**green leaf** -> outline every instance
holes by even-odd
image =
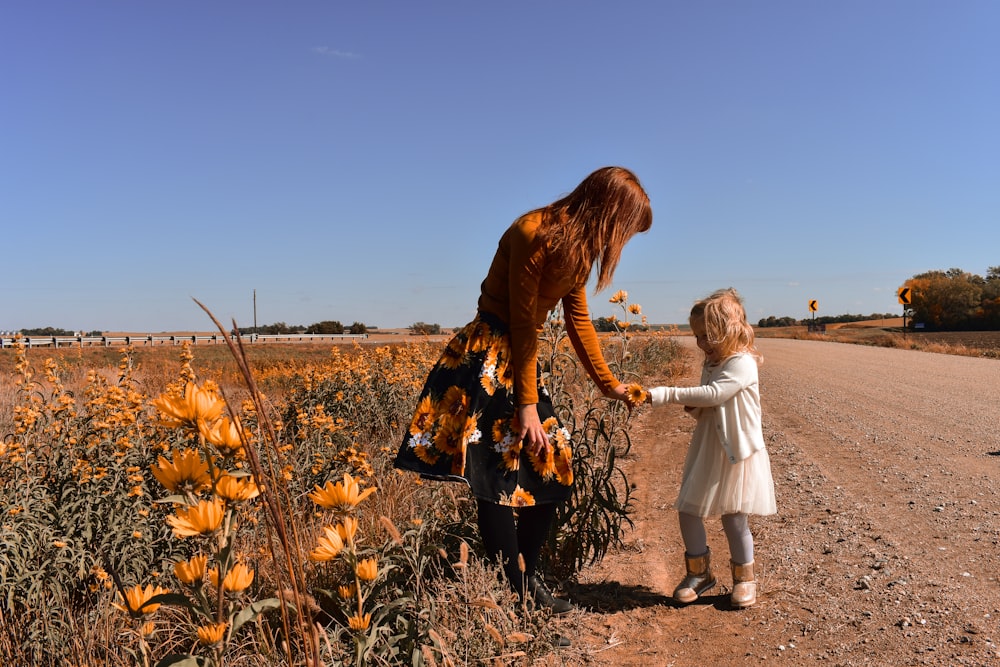
[[[278,608],[282,602],[276,598],[270,598],[257,601],[246,607],[233,617],[232,624],[232,632],[233,634],[245,623],[254,619],[261,613],[267,610]]]
[[[164,593],[152,597],[144,607],[152,603],[157,603],[170,606],[181,607],[191,609],[194,607],[192,602],[185,595],[178,593]]]

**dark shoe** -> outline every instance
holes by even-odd
[[[711,572],[710,561],[710,551],[706,550],[704,554],[694,557],[685,554],[686,576],[678,585],[673,594],[673,598],[679,602],[686,604],[695,601],[716,584],[716,579]]]
[[[547,609],[554,614],[564,614],[573,610],[574,606],[568,601],[555,597],[547,588],[542,580],[537,575],[528,576],[527,585],[528,591],[534,599],[536,606]]]
[[[572,644],[570,639],[562,635],[557,635],[553,642],[553,646],[557,648],[566,648],[571,646]]]

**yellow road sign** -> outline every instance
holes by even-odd
[[[909,305],[911,302],[911,289],[908,287],[900,287],[897,293],[899,303],[903,305]]]
[[[818,309],[818,304],[817,300],[810,300],[808,303],[808,307],[810,312],[816,312]]]

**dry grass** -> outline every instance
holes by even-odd
[[[508,664],[501,656],[526,662],[552,651],[552,629],[543,613],[512,614],[478,604],[491,599],[507,610],[511,596],[477,557],[468,562],[460,544],[475,545],[474,513],[466,493],[451,485],[430,485],[392,470],[392,458],[413,407],[416,388],[440,350],[439,344],[380,346],[372,343],[346,346],[296,344],[247,347],[248,362],[270,408],[282,423],[281,442],[259,443],[262,456],[276,457],[270,488],[282,487],[284,516],[297,539],[296,568],[322,607],[327,663],[390,664],[388,641],[398,641],[407,651],[423,641],[442,664]],[[140,626],[109,606],[115,594],[105,573],[100,579],[101,553],[93,539],[112,533],[135,547],[137,555],[125,587],[157,581],[179,590],[170,573],[173,563],[192,557],[191,540],[173,540],[161,520],[172,506],[151,504],[166,494],[149,473],[151,464],[169,449],[191,445],[189,431],[160,424],[147,402],[178,382],[184,363],[183,347],[153,346],[131,350],[132,369],[126,383],[143,397],[133,421],[108,426],[115,414],[110,410],[95,416],[95,406],[108,405],[122,376],[123,348],[31,349],[23,353],[34,374],[36,401],[19,389],[16,351],[0,349],[0,434],[8,438],[23,465],[0,455],[0,502],[18,534],[46,536],[28,557],[41,559],[48,569],[38,586],[58,584],[78,601],[60,608],[58,633],[45,627],[40,638],[75,637],[78,656],[103,654],[103,664],[142,664],[136,645],[157,654],[191,651],[192,620],[165,601],[156,633],[143,640]],[[349,469],[379,491],[365,502],[359,531],[366,538],[361,555],[385,563],[378,590],[364,608],[375,612],[367,637],[346,628],[347,616],[337,606],[336,591],[344,576],[343,562],[336,568],[310,562],[307,555],[321,529],[318,513],[305,496],[319,482]],[[232,551],[253,564],[257,574],[249,599],[264,602],[283,581],[280,559],[270,552],[266,512],[249,508],[239,523],[246,531],[232,534]],[[250,395],[226,346],[191,346],[198,384],[214,381],[235,407]],[[284,651],[275,635],[273,617],[226,650],[231,664],[281,664]],[[19,607],[0,606],[0,653],[21,665],[28,654],[17,652],[38,633],[37,613],[26,615],[23,598]],[[60,506],[59,493],[45,491],[55,475],[75,490],[76,501],[94,505],[89,515],[101,530],[79,529],[75,510],[54,525],[48,508]],[[618,349],[623,360],[665,369],[671,367],[666,337],[649,337],[649,344]],[[39,416],[38,426],[14,423],[14,409],[27,403]],[[14,491],[35,485],[45,509],[35,511]],[[131,458],[109,466],[130,484],[113,483],[103,463],[118,453]],[[387,517],[402,532],[403,544],[390,544],[381,517]],[[166,543],[171,552],[148,558],[139,551]],[[139,511],[145,523],[142,531],[120,508]],[[19,486],[6,483],[26,473],[32,483]],[[87,480],[78,480],[80,465],[87,463]],[[320,599],[319,590],[334,590],[334,598]],[[26,596],[36,600],[56,599],[36,592]],[[104,509],[105,497],[117,503],[111,512]],[[0,560],[21,555],[0,549]],[[69,554],[75,559],[72,569],[62,563]],[[100,481],[101,494],[86,491]]]
[[[865,322],[829,324],[825,333],[809,332],[807,326],[756,328],[755,333],[760,338],[789,338],[807,340],[817,340],[895,348],[964,356],[995,358],[1000,358],[1000,331],[972,332],[931,332],[903,330],[901,318]]]

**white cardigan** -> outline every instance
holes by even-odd
[[[657,406],[672,403],[698,408],[693,414],[698,420],[711,419],[713,428],[707,432],[716,432],[731,463],[743,460],[764,447],[757,362],[754,356],[748,353],[741,353],[727,358],[717,365],[704,365],[700,387],[656,387],[649,390],[652,405]]]

